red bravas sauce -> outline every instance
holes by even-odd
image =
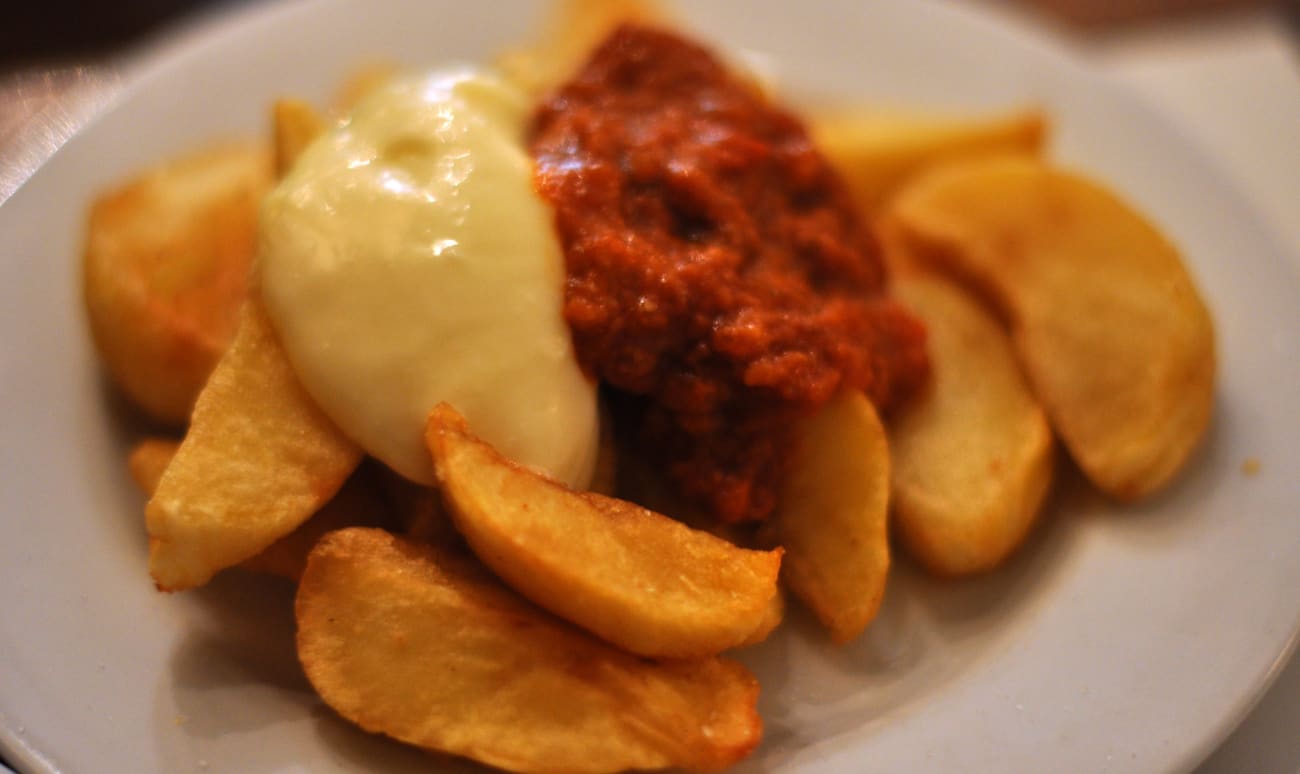
[[[583,370],[614,388],[649,399],[641,418],[643,436],[680,490],[724,521],[759,520],[770,513],[790,454],[792,421],[813,411],[841,389],[861,389],[881,409],[899,401],[925,379],[928,369],[922,326],[884,293],[885,273],[877,246],[838,175],[812,145],[806,129],[794,115],[770,103],[753,85],[732,75],[708,51],[675,35],[647,27],[623,26],[604,42],[577,75],[544,100],[536,115],[531,141],[538,190],[553,206],[567,267],[565,314]]]

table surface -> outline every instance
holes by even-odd
[[[1300,39],[1280,6],[1200,14],[1104,31],[1071,29],[1044,17],[1030,18],[1094,65],[1130,85],[1168,113],[1212,154],[1280,237],[1300,271]],[[28,69],[0,77],[0,203],[66,140],[97,106],[114,95],[118,84],[113,67],[102,62]],[[1196,774],[1300,773],[1300,656],[1278,664],[1279,678],[1237,730],[1196,770]],[[994,0],[980,0],[996,13],[1034,16],[1031,12]]]

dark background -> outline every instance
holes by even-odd
[[[129,45],[151,31],[187,13],[221,4],[226,0],[14,0],[0,14],[0,69],[9,69],[21,65],[49,63],[104,55]]]

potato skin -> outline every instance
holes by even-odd
[[[162,163],[98,198],[90,210],[83,260],[83,294],[90,329],[97,350],[112,379],[133,403],[155,420],[174,425],[186,423],[198,392],[233,335],[240,305],[247,294],[247,278],[255,248],[258,204],[271,183],[270,153],[261,145],[247,143],[214,146]]]
[[[517,596],[470,556],[400,538],[381,530],[352,527],[325,535],[311,552],[295,601],[297,652],[306,676],[328,706],[363,729],[427,749],[463,756],[507,771],[589,774],[674,767],[695,771],[718,771],[746,757],[762,739],[762,723],[757,713],[758,683],[743,665],[721,657],[655,662],[631,655],[553,617]]]

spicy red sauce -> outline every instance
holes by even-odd
[[[706,50],[669,32],[624,25],[602,44],[576,76],[547,98],[536,113],[531,144],[539,192],[553,205],[567,266],[565,313],[583,369],[617,389],[649,397],[642,430],[678,487],[725,521],[760,519],[770,513],[791,446],[791,421],[814,410],[843,388],[861,389],[881,408],[894,403],[925,378],[927,367],[922,326],[883,293],[885,275],[879,252],[840,179],[813,146],[801,122],[731,74]]]

